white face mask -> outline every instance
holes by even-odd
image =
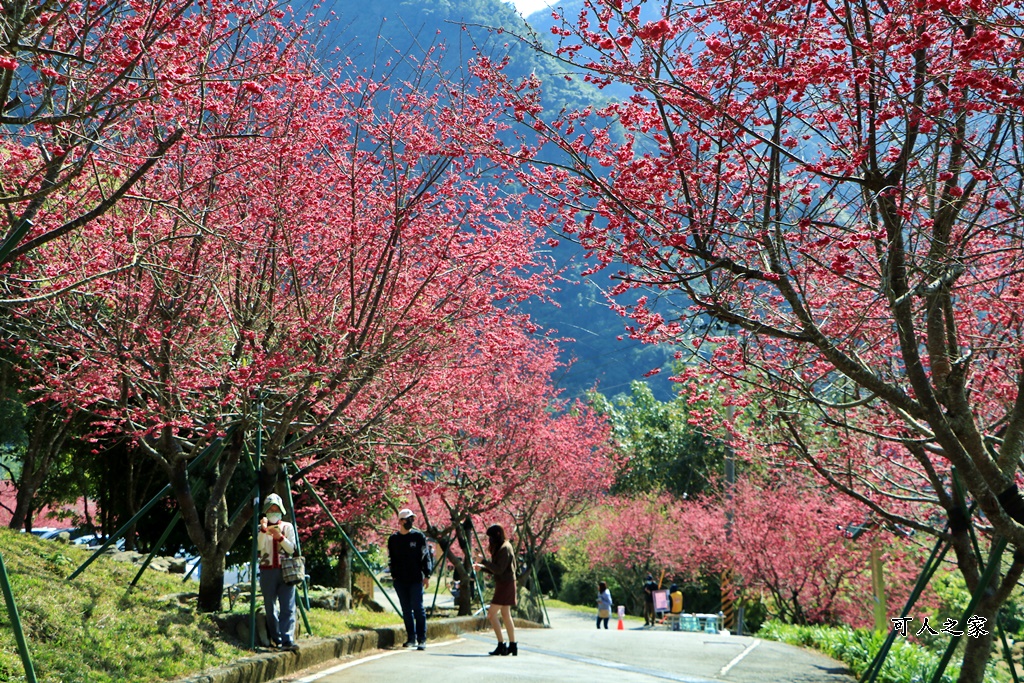
[[[272,512],[267,514],[268,521],[272,524],[276,524],[280,522],[282,518],[282,513]]]

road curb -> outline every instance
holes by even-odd
[[[300,640],[298,650],[293,652],[269,652],[239,659],[230,664],[184,678],[177,679],[175,683],[263,683],[346,656],[368,651],[393,647],[405,639],[405,627],[385,627],[372,630],[355,632],[331,638],[308,638]],[[437,640],[456,636],[463,633],[479,631],[491,627],[484,616],[427,619],[427,640]],[[540,624],[516,618],[515,623],[517,628],[544,628]]]

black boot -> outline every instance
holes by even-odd
[[[506,655],[507,654],[514,656],[518,656],[518,650],[516,642],[509,642],[507,651]]]
[[[508,654],[508,650],[505,643],[503,641],[498,643],[497,648],[488,654],[492,656],[498,655],[503,656]]]

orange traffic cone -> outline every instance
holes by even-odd
[[[619,619],[618,617],[618,621],[617,630],[624,630],[623,615],[623,610],[620,609],[618,613]]]

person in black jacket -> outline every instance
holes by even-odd
[[[647,574],[646,579],[643,585],[644,608],[645,626],[656,626],[656,614],[654,606],[654,592],[658,590],[658,585],[654,580],[652,574]]]
[[[425,535],[413,527],[415,516],[411,509],[401,509],[398,514],[398,531],[390,536],[388,542],[389,562],[394,588],[398,595],[403,614],[407,636],[404,647],[424,650],[426,642],[426,625],[423,604],[424,589],[427,587],[432,570],[432,558]]]

